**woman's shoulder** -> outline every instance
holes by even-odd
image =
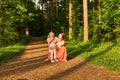
[[[65,41],[63,39],[61,42],[65,43]]]
[[[61,45],[65,45],[65,41],[63,39],[61,42]]]

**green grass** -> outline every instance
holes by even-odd
[[[31,38],[30,37],[22,36],[21,37],[17,42],[16,40],[16,43],[11,45],[5,46],[0,48],[0,64],[4,63],[6,61],[14,56],[19,55],[25,48],[25,46]]]
[[[99,43],[91,42],[83,43],[85,42],[76,41],[72,40],[74,41],[68,41],[67,43],[67,47],[68,55],[74,57],[78,56],[79,57],[88,61],[89,63],[100,66],[103,66],[109,69],[110,70],[116,71],[120,72],[120,43],[114,42],[105,42]]]

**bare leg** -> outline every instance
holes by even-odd
[[[51,52],[50,56],[51,58],[51,62],[55,62],[53,59],[53,54],[55,53]]]
[[[57,63],[58,61],[56,56],[56,52],[54,52],[54,58]]]

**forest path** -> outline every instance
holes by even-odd
[[[26,47],[26,48],[21,55],[15,57],[11,59],[5,63],[0,66],[0,80],[120,80],[120,77],[119,77],[117,72],[111,72],[102,67],[100,67],[89,64],[85,61],[84,61],[77,57],[69,59],[68,62],[60,62],[54,63],[46,62],[45,59],[47,58],[48,48],[46,41],[39,39],[41,38],[36,38],[34,37],[29,43]]]

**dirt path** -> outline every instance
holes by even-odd
[[[67,61],[69,62],[62,62],[54,63],[46,62],[45,60],[47,57],[48,50],[46,42],[42,40],[39,38],[33,38],[30,42],[26,47],[26,49],[22,54],[11,59],[7,62],[0,66],[0,80],[120,80],[120,77],[119,77],[117,72],[110,72],[105,69],[106,68],[101,67],[97,67],[93,65],[87,63],[87,62],[80,59],[76,57],[71,59]]]

